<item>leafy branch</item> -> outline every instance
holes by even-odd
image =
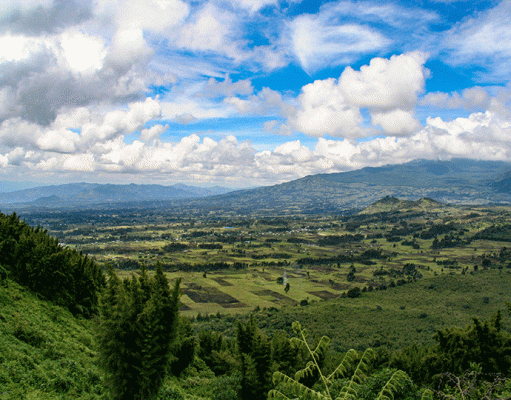
[[[311,359],[304,368],[296,372],[294,378],[288,376],[279,371],[273,373],[273,381],[275,388],[268,393],[268,399],[285,400],[357,400],[359,396],[359,389],[369,373],[370,364],[374,357],[373,349],[367,349],[360,357],[358,352],[352,349],[347,352],[341,362],[333,372],[327,376],[323,372],[320,367],[320,359],[326,351],[331,340],[324,335],[313,350],[307,340],[308,333],[299,322],[294,322],[292,326],[297,336],[292,339],[293,343],[303,346],[307,349]],[[392,375],[379,392],[375,400],[394,400],[394,394],[410,381],[409,375],[398,369]],[[331,391],[334,381],[340,378],[346,378],[355,365],[355,369],[348,381],[341,389],[337,397],[334,397]],[[318,380],[322,389],[316,391],[299,382],[304,378],[316,375],[320,376]],[[426,390],[422,396],[422,400],[432,400],[432,391]]]

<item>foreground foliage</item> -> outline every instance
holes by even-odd
[[[100,315],[97,329],[98,333],[99,360],[107,374],[111,399],[133,400],[154,398],[158,393],[163,382],[169,371],[171,350],[175,340],[179,313],[179,290],[180,280],[176,281],[171,291],[161,266],[157,266],[155,276],[149,277],[146,270],[142,269],[140,276],[121,281],[110,267],[108,273],[109,277],[107,287],[101,299]]]
[[[44,298],[64,307],[68,307],[72,312],[90,316],[97,311],[98,292],[105,282],[104,273],[100,266],[91,259],[74,250],[61,247],[57,239],[49,235],[39,227],[34,228],[21,221],[15,213],[9,216],[0,213],[0,278],[9,278],[37,293]]]
[[[321,369],[319,361],[323,356],[330,342],[329,338],[323,336],[313,351],[307,340],[308,332],[301,327],[300,323],[294,322],[293,328],[298,336],[292,339],[296,346],[304,346],[310,355],[311,359],[304,368],[296,372],[294,378],[290,377],[279,371],[273,373],[273,381],[277,388],[269,392],[268,399],[291,400],[286,393],[295,398],[307,400],[349,400],[362,399],[360,395],[362,384],[367,377],[374,354],[373,349],[368,349],[360,356],[354,349],[347,352],[339,365],[330,374],[325,375]],[[374,399],[379,400],[387,400],[394,399],[394,394],[402,390],[407,385],[411,385],[411,380],[404,371],[397,370],[392,373],[389,379],[385,381]],[[312,389],[302,382],[305,377],[316,376],[319,382]],[[431,398],[431,391],[425,391],[422,399]],[[339,385],[339,378],[348,378]]]
[[[104,392],[102,381],[103,374],[96,364],[96,345],[92,325],[92,321],[75,317],[66,309],[41,299],[28,289],[10,280],[0,284],[0,400],[39,399],[51,400],[71,398],[87,400],[101,398]]]

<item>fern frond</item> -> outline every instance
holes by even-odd
[[[295,380],[298,381],[302,380],[302,379],[313,375],[315,370],[317,370],[316,364],[312,361],[309,361],[304,369],[300,370],[295,373]]]
[[[353,381],[349,381],[348,385],[344,386],[340,392],[339,396],[335,399],[338,400],[357,400],[358,390],[360,386],[359,384]]]
[[[404,385],[409,379],[408,375],[404,372],[398,369],[391,377],[384,386],[380,392],[375,400],[394,400],[394,393]]]
[[[357,398],[358,390],[360,384],[363,380],[368,369],[368,364],[374,356],[374,351],[369,348],[364,353],[358,364],[356,369],[347,385],[342,388],[340,395],[337,399],[344,400],[349,400]]]
[[[423,393],[421,399],[422,400],[432,400],[434,399],[432,390],[426,389]]]
[[[268,393],[268,400],[272,399],[281,400],[293,400],[291,399],[280,392],[276,390],[270,390]]]
[[[288,392],[296,393],[300,397],[298,398],[306,397],[319,400],[329,400],[329,398],[319,392],[317,392],[300,383],[294,379],[278,371],[273,374],[273,382],[275,386],[280,385],[281,388]],[[272,390],[269,394],[269,397],[271,392],[276,392],[271,394],[273,396],[285,396],[283,397],[272,397],[279,399],[289,399],[280,392],[276,390]]]
[[[326,352],[328,347],[330,343],[330,338],[323,336],[312,353],[312,355],[316,361],[319,361],[320,357]]]
[[[336,369],[326,378],[328,382],[340,376],[344,377],[352,363],[357,359],[358,355],[357,351],[353,349],[350,349],[345,355],[342,361]]]

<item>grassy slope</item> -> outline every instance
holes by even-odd
[[[94,340],[90,321],[76,319],[67,310],[37,298],[33,293],[9,280],[7,287],[0,281],[0,399],[65,399],[69,398],[86,399],[96,398],[101,394],[100,372],[95,364]]]
[[[508,272],[484,271],[475,276],[467,275],[455,275],[439,276],[380,292],[367,293],[356,299],[348,298],[304,308],[298,315],[303,325],[309,327],[310,331],[327,335],[334,339],[334,346],[342,350],[354,348],[376,347],[380,344],[385,344],[390,348],[399,348],[416,343],[432,343],[431,336],[439,329],[449,326],[463,326],[469,323],[474,316],[485,319],[500,309],[505,309],[505,302],[511,301],[511,296],[508,289],[511,282],[511,276]],[[284,311],[290,318],[295,314],[289,309]]]
[[[284,307],[279,311],[272,309],[264,309],[256,313],[260,325],[271,336],[274,331],[281,329],[290,331],[291,321],[298,320],[311,331],[313,337],[325,334],[333,339],[332,345],[336,350],[357,349],[385,344],[392,349],[398,349],[413,343],[432,343],[431,336],[436,330],[447,326],[468,324],[473,316],[485,319],[498,310],[502,310],[511,299],[508,289],[511,282],[511,273],[506,269],[501,272],[497,270],[481,271],[473,275],[454,275],[444,274],[399,287],[364,294],[358,299],[340,299],[316,302],[304,307]],[[98,398],[102,396],[101,373],[95,365],[94,339],[90,321],[78,320],[65,310],[40,300],[28,291],[9,281],[9,287],[0,286],[0,399],[63,399],[72,398],[89,399]],[[197,325],[198,329],[217,329],[233,336],[236,317],[214,318]],[[180,383],[186,392],[194,392],[192,381],[187,380]],[[171,390],[178,383],[171,380],[166,383],[165,390]],[[504,317],[504,327],[510,328],[509,317]],[[219,382],[209,379],[209,384],[214,385]]]
[[[255,314],[261,327],[271,335],[275,330],[283,329],[291,333],[291,323],[297,319],[315,337],[326,335],[332,338],[332,345],[336,350],[343,351],[353,348],[358,349],[386,345],[391,349],[399,349],[415,343],[424,344],[433,344],[432,335],[439,329],[453,325],[462,326],[471,323],[471,317],[488,318],[498,310],[505,310],[505,302],[511,302],[509,287],[511,283],[511,274],[509,270],[490,270],[478,272],[474,275],[453,275],[445,274],[387,290],[363,293],[361,297],[355,299],[345,298],[316,302],[304,307],[284,307],[279,311],[275,309],[263,309]],[[221,330],[229,335],[234,335],[234,324],[229,325],[234,319],[218,319],[212,318],[208,321],[197,325],[197,329],[214,329]],[[504,327],[510,328],[509,317],[504,316]]]

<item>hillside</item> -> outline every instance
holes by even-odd
[[[3,210],[43,210],[75,207],[101,210],[114,208],[137,209],[150,209],[172,213],[188,213],[196,215],[218,214],[224,216],[244,214],[270,215],[279,214],[283,215],[298,214],[345,213],[364,208],[386,196],[398,197],[404,200],[427,198],[446,203],[475,205],[511,202],[511,164],[503,162],[455,159],[448,161],[417,160],[409,163],[365,168],[349,172],[313,175],[281,184],[253,189],[232,191],[222,188],[203,189],[182,185],[167,186],[153,185],[119,185],[73,184],[43,187],[7,193],[0,193],[0,204]]]
[[[103,390],[100,371],[95,363],[96,355],[92,322],[84,319],[77,319],[66,309],[40,299],[32,292],[11,281],[1,281],[0,286],[0,399],[47,399],[76,398],[90,399],[99,397]]]
[[[460,204],[472,204],[507,203],[511,201],[511,185],[507,185],[508,173],[511,169],[511,164],[502,162],[456,159],[449,161],[437,161],[419,160],[404,164],[390,165],[379,167],[370,167],[348,172],[308,176],[300,179],[278,185],[234,192],[209,198],[207,202],[192,199],[187,205],[175,205],[182,210],[191,209],[203,209],[209,212],[223,210],[234,213],[279,214],[289,214],[304,213],[309,214],[340,213],[355,209],[361,209],[386,196],[397,197],[406,200],[416,200],[422,198],[430,198],[440,202]]]
[[[71,184],[44,186],[5,193],[0,193],[0,204],[4,205],[61,207],[80,206],[87,206],[104,203],[118,203],[163,200],[170,200],[202,197],[226,193],[230,190],[222,187],[204,188],[178,184],[172,186],[154,185],[138,185],[134,184],[124,185],[79,183]]]

